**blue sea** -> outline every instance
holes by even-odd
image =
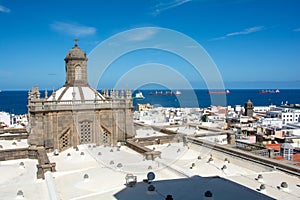
[[[258,106],[275,105],[279,106],[283,103],[287,103],[292,104],[300,103],[300,89],[285,89],[280,90],[280,93],[276,93],[260,94],[260,90],[256,89],[240,90],[241,89],[230,90],[230,94],[224,95],[216,94],[210,95],[207,90],[201,89],[199,90],[180,90],[182,95],[178,96],[168,96],[164,95],[162,96],[150,95],[156,93],[156,91],[161,92],[164,94],[169,91],[165,90],[144,90],[134,91],[133,96],[137,92],[142,92],[145,98],[146,99],[135,99],[133,103],[135,108],[137,104],[142,104],[149,103],[155,106],[172,107],[208,107],[213,104],[216,105],[212,102],[228,105],[243,105],[249,99],[253,102],[254,106]],[[27,113],[27,99],[28,91],[0,91],[0,111],[4,111],[15,114],[23,114]],[[43,96],[43,92],[41,92],[41,96]]]

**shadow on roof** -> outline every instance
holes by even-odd
[[[190,178],[175,179],[169,180],[152,181],[152,183],[142,182],[138,182],[132,187],[128,187],[120,191],[113,196],[119,200],[139,200],[141,199],[146,200],[150,199],[151,200],[167,199],[167,195],[172,195],[173,200],[189,200],[210,199],[219,200],[217,199],[226,200],[238,199],[249,200],[269,200],[274,199],[266,195],[254,190],[248,188],[244,186],[223,178],[217,176],[211,177],[206,177],[194,176]],[[154,185],[154,191],[147,191],[150,185]],[[210,191],[213,197],[205,197],[205,192],[207,196],[211,196],[206,191]],[[257,187],[258,189],[261,183],[257,183]]]

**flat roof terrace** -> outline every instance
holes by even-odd
[[[167,144],[146,146],[151,149],[155,148],[155,151],[161,151],[161,157],[154,160],[146,160],[144,155],[139,154],[125,146],[119,148],[89,145],[80,145],[78,151],[74,149],[69,149],[56,156],[49,154],[50,162],[55,162],[57,171],[53,173],[56,189],[61,199],[164,199],[169,194],[175,199],[197,199],[202,198],[206,191],[211,191],[216,199],[236,199],[238,198],[249,199],[291,199],[300,198],[300,191],[297,185],[299,178],[273,169],[238,158],[201,146],[194,144],[185,145],[181,142]],[[135,186],[127,188],[125,178],[127,174],[132,174],[137,177],[137,182]],[[148,172],[154,172],[156,179],[150,184],[145,182]],[[288,189],[279,187],[284,180],[288,185]],[[260,173],[263,177],[263,182],[256,180]],[[262,192],[260,189],[261,184],[265,184],[266,189]],[[149,185],[154,185],[155,191],[149,191]],[[214,162],[207,162],[212,157]],[[221,169],[226,165],[226,169]],[[224,161],[227,157],[228,161]],[[88,178],[84,178],[87,174]]]

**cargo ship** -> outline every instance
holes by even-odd
[[[207,93],[212,94],[230,94],[230,91],[228,90],[224,91],[210,91]]]
[[[280,90],[276,89],[277,90],[260,90],[259,93],[262,94],[269,94],[280,93]]]
[[[163,92],[163,91],[158,92],[157,90],[155,93],[153,93],[151,91],[150,95],[153,96],[177,96],[181,95],[181,91],[178,90],[174,92],[170,91]]]

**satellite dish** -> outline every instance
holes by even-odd
[[[149,181],[151,181],[155,179],[155,174],[153,172],[149,172],[147,175],[148,182]]]

